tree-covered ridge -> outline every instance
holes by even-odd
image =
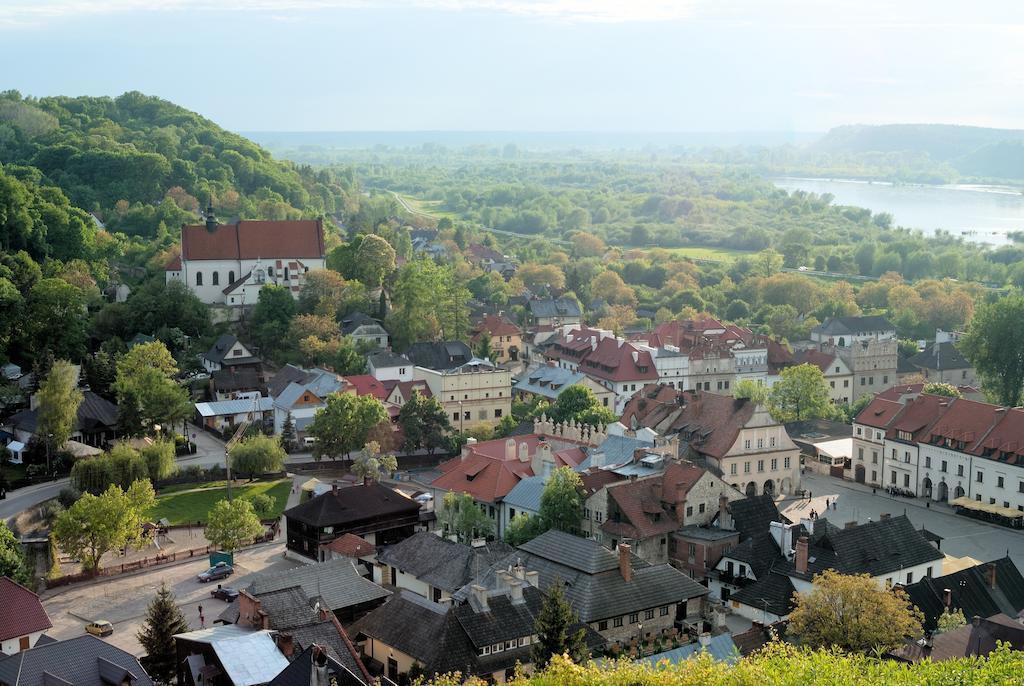
[[[545,670],[529,676],[519,675],[508,683],[514,686],[832,686],[839,684],[851,686],[917,686],[921,684],[941,685],[1004,686],[1019,684],[1024,673],[1024,653],[1002,647],[986,658],[971,658],[911,664],[833,651],[812,652],[776,642],[755,654],[732,664],[717,662],[705,654],[676,665],[662,663],[655,667],[625,660],[614,663],[575,665],[563,657],[555,657]],[[437,678],[430,683],[445,686],[466,683],[460,675]],[[467,683],[483,684],[479,679]]]
[[[322,215],[332,217],[345,210],[353,195],[354,183],[350,173],[313,170],[273,159],[267,151],[241,136],[225,130],[197,114],[158,98],[131,91],[117,97],[66,97],[24,98],[15,91],[0,92],[0,162],[35,167],[42,175],[39,182],[60,187],[74,205],[99,214],[111,229],[145,237],[156,236],[161,227],[174,233],[179,224],[194,220],[201,203],[212,201],[222,217],[285,219]]]

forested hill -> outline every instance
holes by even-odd
[[[894,124],[877,126],[859,125],[843,126],[832,129],[822,138],[811,145],[810,151],[831,154],[912,153],[927,155],[932,161],[949,163],[963,176],[1014,179],[1024,179],[1024,130],[1000,129],[967,126],[912,124]]]
[[[162,99],[131,91],[118,97],[65,97],[25,98],[15,91],[0,92],[0,162],[8,173],[29,182],[60,187],[74,205],[98,215],[111,230],[145,238],[156,237],[162,226],[173,234],[181,223],[195,220],[198,208],[211,199],[220,217],[279,219],[336,215],[353,196],[354,180],[343,172],[318,171],[273,159],[269,152],[244,137],[225,130],[197,114]]]

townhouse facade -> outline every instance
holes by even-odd
[[[897,383],[898,365],[898,341],[895,327],[883,317],[878,316],[828,318],[810,332],[810,338],[818,351],[841,358],[852,373],[852,388],[848,402],[852,403],[864,395],[882,392]]]

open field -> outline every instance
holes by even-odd
[[[150,521],[156,521],[165,517],[172,526],[205,521],[208,513],[215,503],[227,497],[227,489],[223,486],[219,488],[207,488],[205,484],[197,484],[194,490],[177,491],[163,494],[157,498],[157,502],[147,515]],[[292,483],[291,478],[273,481],[258,482],[232,487],[232,496],[236,498],[266,493],[275,499],[274,511],[269,517],[279,517],[286,506]]]
[[[422,214],[439,219],[443,217],[455,218],[457,214],[443,209],[443,201],[439,200],[424,200],[405,195],[395,194],[395,196],[404,206],[406,210],[414,214]]]
[[[695,247],[666,248],[662,248],[667,252],[683,257],[694,259],[709,260],[724,262],[731,262],[743,256],[751,256],[757,253],[749,251],[726,249],[728,248],[706,247]]]

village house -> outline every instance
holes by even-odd
[[[416,343],[404,354],[414,363],[413,379],[427,383],[433,397],[439,401],[455,427],[461,431],[479,425],[495,426],[504,417],[511,415],[511,372],[501,368],[489,361],[476,358],[465,344],[460,342]]]
[[[297,437],[304,439],[307,427],[320,409],[326,406],[327,399],[332,393],[351,392],[351,385],[346,382],[344,378],[331,371],[317,368],[309,370],[302,370],[295,367],[287,366],[268,382],[268,389],[273,399],[274,423],[274,434],[280,435],[289,416],[294,425]]]
[[[898,364],[898,343],[895,327],[882,316],[852,316],[848,317],[827,318],[810,332],[810,339],[818,351],[841,357],[852,373],[850,403],[866,394],[876,394],[889,388],[897,382]]]
[[[75,686],[154,686],[153,682],[136,657],[98,637],[87,634],[59,641],[47,638],[40,640],[32,647],[7,656],[0,656],[0,682],[6,686],[42,686],[71,684]]]
[[[919,372],[926,383],[947,383],[956,386],[980,386],[980,379],[975,368],[956,347],[956,335],[948,332],[937,331],[935,340],[922,351],[908,359],[907,363]]]
[[[387,331],[378,320],[360,312],[356,312],[345,316],[341,320],[341,330],[343,335],[348,336],[357,344],[363,344],[370,347],[381,349],[387,348],[390,342],[390,337]]]
[[[267,284],[284,286],[297,298],[307,272],[324,268],[325,260],[323,220],[272,221],[241,220],[233,224],[218,224],[212,208],[208,208],[204,225],[183,225],[181,231],[181,254],[165,266],[166,282],[181,281],[204,303],[239,307],[256,305],[261,288]]]
[[[556,299],[532,299],[527,303],[529,311],[531,322],[534,327],[558,327],[566,325],[572,325],[579,326],[582,322],[582,312],[578,301],[572,298],[563,297]]]
[[[253,368],[230,366],[226,368],[216,371],[211,374],[210,388],[215,400],[219,401],[236,399],[254,393],[265,395],[267,388],[260,372]]]
[[[485,316],[473,327],[470,339],[470,345],[474,348],[478,348],[482,338],[486,335],[489,339],[489,343],[492,353],[492,361],[498,364],[502,364],[519,361],[524,349],[521,329],[505,316],[490,314]]]
[[[608,386],[580,372],[559,367],[552,361],[521,374],[513,387],[513,391],[518,397],[528,400],[534,397],[541,397],[553,405],[565,389],[577,385],[590,389],[603,407],[611,409],[615,402],[615,392]]]
[[[987,617],[1000,613],[1013,617],[1020,617],[1024,607],[1024,577],[1009,556],[972,566],[941,576],[924,578],[904,586],[904,590],[913,604],[924,614],[923,627],[927,633],[937,630],[939,617],[946,611],[961,611],[968,620],[974,616]]]
[[[844,360],[837,354],[831,354],[815,350],[804,350],[795,354],[795,364],[811,364],[818,367],[823,373],[829,392],[829,398],[833,404],[847,405],[851,402],[853,382],[853,373]]]
[[[5,576],[0,578],[0,605],[3,609],[0,613],[0,654],[10,655],[27,650],[36,645],[40,638],[52,625],[37,594]]]
[[[413,373],[414,363],[404,356],[394,353],[389,350],[378,350],[367,355],[368,373],[380,381],[387,381],[391,380],[404,382],[413,381]]]
[[[222,434],[231,434],[237,426],[243,423],[255,423],[268,427],[272,426],[274,417],[273,399],[268,397],[260,396],[258,392],[239,394],[235,399],[210,402],[202,402],[194,404],[200,423],[204,428],[216,430]]]
[[[77,410],[70,437],[69,444],[77,443],[96,448],[102,448],[115,438],[119,429],[118,416],[118,406],[90,390],[82,390],[83,399]],[[26,445],[37,438],[38,420],[38,410],[35,406],[35,400],[33,395],[30,409],[20,411],[3,420],[0,426],[11,434],[19,442]]]
[[[210,373],[220,370],[233,368],[238,369],[251,369],[259,371],[260,359],[253,353],[251,349],[231,334],[222,334],[214,344],[202,357],[203,366]]]

